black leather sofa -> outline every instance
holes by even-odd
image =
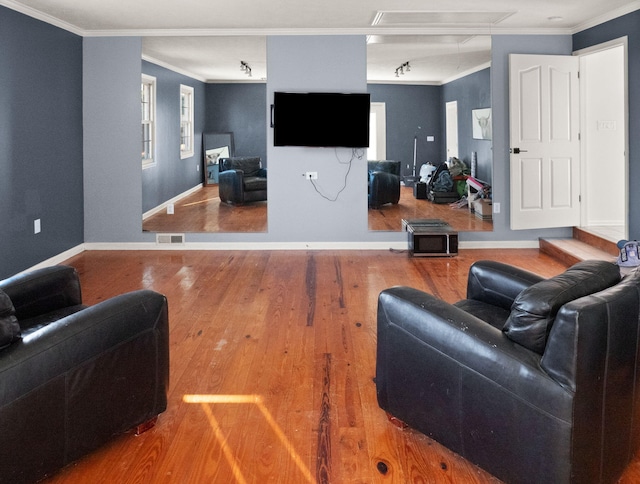
[[[136,428],[140,430],[152,424],[157,416],[166,409],[169,365],[167,301],[164,296],[146,289],[118,296],[89,307],[82,304],[80,283],[76,272],[72,267],[56,266],[16,276],[0,282],[0,483],[29,483],[39,480],[99,447],[115,435]]]
[[[375,209],[387,204],[398,204],[400,197],[400,186],[401,162],[392,160],[380,160],[376,161],[368,161],[368,206]]]
[[[586,261],[547,281],[529,272],[500,263],[482,260],[471,267],[468,278],[467,299],[452,305],[413,288],[397,287],[383,291],[379,297],[376,385],[379,405],[391,416],[418,430],[508,483],[615,483],[640,446],[640,369],[639,360],[640,272],[631,273],[620,280],[618,267],[605,261]]]
[[[219,188],[219,195],[222,202],[233,205],[241,205],[248,202],[263,201],[267,200],[267,170],[261,167],[261,157],[234,157],[220,159]]]

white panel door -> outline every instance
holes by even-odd
[[[579,109],[578,58],[569,56],[525,55],[511,54],[510,59],[510,134],[511,230],[571,226],[580,225],[580,178]]]

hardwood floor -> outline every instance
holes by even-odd
[[[221,202],[218,194],[218,185],[208,185],[174,204],[174,214],[158,213],[143,221],[143,230],[151,232],[176,233],[199,232],[267,232],[267,202],[254,202],[236,206],[232,206]]]
[[[151,232],[176,233],[199,232],[264,232],[268,231],[267,216],[267,202],[256,202],[238,206],[231,206],[220,202],[217,185],[209,185],[174,203],[174,214],[158,213],[143,221],[143,230]],[[413,195],[413,188],[402,186],[400,203],[385,205],[377,209],[368,209],[368,230],[385,231],[402,231],[401,219],[444,219],[457,231],[493,231],[492,222],[479,219],[465,208],[455,209],[446,204],[436,204],[423,199],[416,199]]]
[[[534,249],[506,250],[465,250],[455,258],[423,259],[389,251],[133,251],[85,252],[66,261],[80,272],[85,303],[92,304],[129,290],[148,288],[164,293],[169,300],[171,366],[168,410],[160,416],[156,426],[140,436],[125,434],[49,479],[49,483],[314,483],[491,483],[499,481],[418,432],[394,428],[377,405],[375,392],[376,308],[378,292],[393,285],[407,285],[423,289],[451,302],[464,297],[468,267],[475,260],[489,258],[512,263],[550,277],[566,267]],[[621,482],[639,482],[640,462],[635,460]]]
[[[447,222],[457,231],[493,231],[493,225],[491,221],[484,221],[478,218],[466,208],[453,208],[446,204],[436,204],[424,199],[416,199],[413,195],[413,188],[402,186],[401,191],[401,197],[398,204],[388,204],[376,209],[369,209],[368,230],[393,231],[402,230],[401,219],[441,219]]]

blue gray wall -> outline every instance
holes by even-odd
[[[142,171],[142,209],[143,213],[202,183],[203,179],[202,164],[202,133],[204,129],[205,111],[205,83],[146,61],[142,61],[142,73],[156,77],[156,143],[155,164]],[[194,88],[194,156],[183,159],[180,156],[180,84]]]
[[[136,241],[142,238],[142,208],[140,122],[141,39],[137,37],[88,37],[83,39],[83,91],[84,181],[84,198],[85,242],[95,243]]]
[[[372,102],[384,102],[386,111],[387,144],[386,149],[387,159],[398,160],[402,161],[402,175],[411,175],[413,171],[413,156],[414,136],[417,140],[416,172],[419,173],[420,166],[427,161],[437,164],[445,160],[443,153],[444,149],[443,140],[444,135],[440,108],[442,100],[441,95],[442,90],[441,86],[411,85],[369,84],[368,88]],[[427,142],[427,136],[434,136],[434,142]]]
[[[205,132],[230,132],[234,133],[235,156],[260,156],[266,166],[268,162],[266,157],[267,145],[266,141],[267,131],[266,102],[266,83],[212,83],[206,85]]]
[[[83,243],[83,184],[82,67],[82,38],[4,7],[0,7],[0,226],[2,230],[0,237],[0,278],[11,275]],[[41,233],[34,234],[34,219],[41,219]]]
[[[491,102],[490,68],[488,68],[446,84],[442,86],[442,105],[441,118],[446,131],[446,124],[445,103],[457,100],[458,116],[458,143],[459,153],[458,157],[470,166],[471,152],[477,152],[477,178],[491,183],[492,175],[493,154],[491,149],[492,141],[473,139],[472,126],[472,110],[482,108],[491,108]],[[446,146],[443,146],[443,159],[446,158]],[[444,132],[442,137],[444,145],[446,145]]]
[[[140,38],[80,38],[75,35],[0,6],[0,144],[0,221],[2,225],[0,278],[34,265],[82,243],[151,242],[154,236],[141,232],[142,199],[139,133],[139,96],[141,45]],[[632,185],[640,172],[640,140],[633,136],[640,123],[640,87],[634,81],[640,72],[639,13],[635,12],[572,36],[494,35],[492,40],[491,97],[493,112],[493,177],[494,199],[502,204],[502,214],[494,214],[494,232],[463,234],[463,240],[486,241],[531,241],[540,236],[569,235],[570,229],[515,231],[509,229],[508,53],[571,54],[572,51],[627,35],[629,39],[630,176]],[[308,170],[321,171],[321,184],[329,190],[339,179],[338,167],[326,164],[333,152],[319,160],[308,152],[290,152],[281,160],[278,152],[274,161],[282,163],[277,184],[269,187],[281,190],[276,203],[270,203],[269,234],[188,234],[188,242],[284,242],[306,240],[373,242],[403,241],[402,234],[372,233],[366,232],[366,167],[354,164],[353,182],[341,203],[326,210],[328,202],[306,192],[310,184],[294,174]],[[288,57],[305,62],[305,69],[275,70],[277,88],[318,88],[367,89],[364,70],[366,51],[363,42],[348,40],[346,50],[340,47],[344,37],[285,38],[270,46],[270,57],[285,66]],[[350,77],[338,86],[336,72],[342,73],[343,63],[363,70],[361,80]],[[323,59],[314,65],[317,47],[306,42],[325,43],[336,62]],[[631,209],[630,236],[639,238],[639,220]],[[42,220],[42,233],[33,235],[33,219]],[[638,205],[638,194],[630,190],[630,206]],[[311,219],[320,215],[317,225],[303,219],[303,214]],[[291,211],[292,199],[297,205],[295,214]]]
[[[640,83],[636,80],[640,79],[640,10],[629,14],[586,30],[573,36],[573,50],[579,50],[626,36],[628,44],[628,99],[629,117],[628,121],[629,143],[629,207],[640,207],[640,192],[635,188],[637,182],[640,178],[640,131]],[[629,239],[640,239],[640,217],[637,210],[630,208],[629,213]]]

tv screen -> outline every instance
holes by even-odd
[[[370,95],[366,93],[309,93],[275,92],[273,112],[274,146],[338,147],[361,148],[369,147],[370,109]]]

